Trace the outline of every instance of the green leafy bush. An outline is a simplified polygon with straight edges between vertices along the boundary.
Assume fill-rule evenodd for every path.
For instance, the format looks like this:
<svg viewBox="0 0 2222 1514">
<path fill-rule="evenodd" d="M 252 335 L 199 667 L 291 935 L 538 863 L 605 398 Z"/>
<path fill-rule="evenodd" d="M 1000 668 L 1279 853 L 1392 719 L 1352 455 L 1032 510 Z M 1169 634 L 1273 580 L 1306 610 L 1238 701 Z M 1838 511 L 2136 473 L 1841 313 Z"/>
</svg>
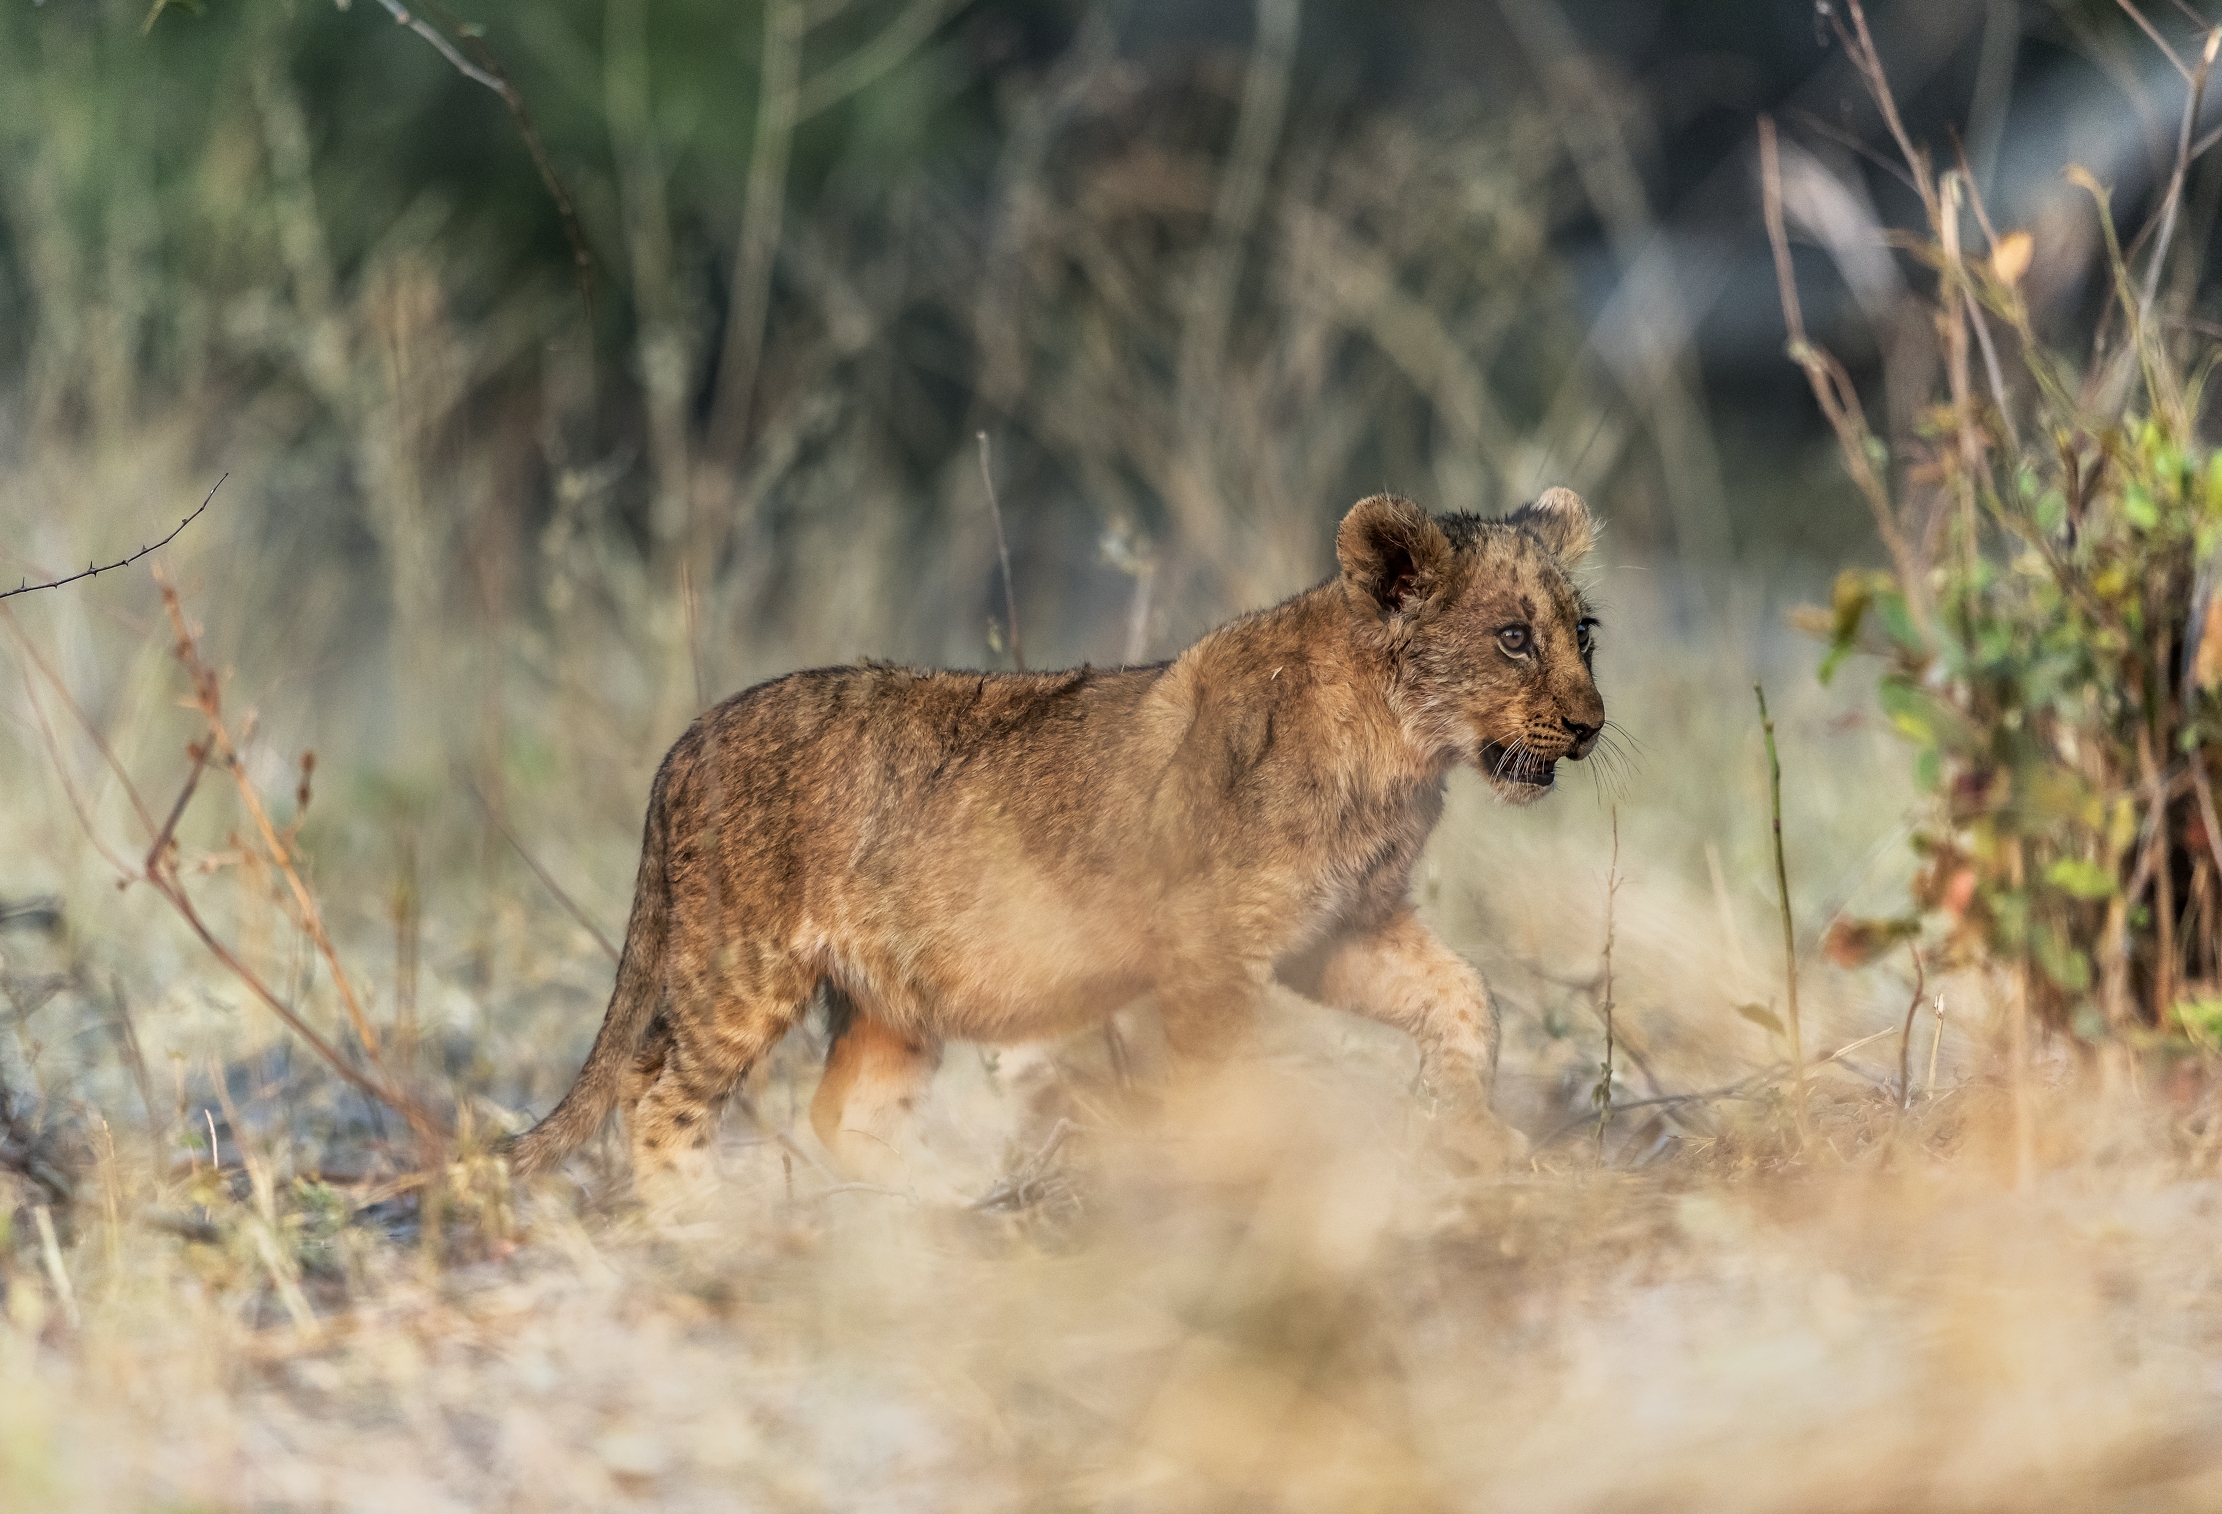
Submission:
<svg viewBox="0 0 2222 1514">
<path fill-rule="evenodd" d="M 1803 336 L 1782 224 L 1779 158 L 1770 123 L 1763 136 L 1769 210 L 1795 358 L 1807 372 L 1892 557 L 1892 569 L 1843 572 L 1831 607 L 1808 620 L 1828 641 L 1824 680 L 1855 650 L 1880 655 L 1879 708 L 1914 748 L 1917 774 L 1936 806 L 1913 840 L 1922 859 L 1905 918 L 1840 924 L 1827 943 L 1837 961 L 1855 964 L 1912 935 L 1949 965 L 2003 964 L 2038 1022 L 2088 1040 L 2183 1038 L 2210 1045 L 2222 955 L 2217 926 L 2222 830 L 2214 815 L 2211 739 L 2222 732 L 2222 618 L 2207 615 L 2222 534 L 2222 457 L 2198 441 L 2194 420 L 2217 349 L 2183 318 L 2197 288 L 2196 249 L 2174 239 L 2213 36 L 2190 86 L 2175 172 L 2136 265 L 2121 249 L 2107 191 L 2078 168 L 2068 173 L 2093 199 L 2111 276 L 2110 301 L 2080 365 L 2039 341 L 2021 285 L 2032 256 L 2027 233 L 1996 231 L 1964 168 L 1938 173 L 1904 133 L 1859 7 L 1852 4 L 1837 31 L 1895 134 L 1928 216 L 1925 229 L 1893 240 L 1936 275 L 1930 300 L 1943 353 L 1938 388 L 1906 455 L 1893 458 L 1869 429 L 1845 370 Z"/>
</svg>

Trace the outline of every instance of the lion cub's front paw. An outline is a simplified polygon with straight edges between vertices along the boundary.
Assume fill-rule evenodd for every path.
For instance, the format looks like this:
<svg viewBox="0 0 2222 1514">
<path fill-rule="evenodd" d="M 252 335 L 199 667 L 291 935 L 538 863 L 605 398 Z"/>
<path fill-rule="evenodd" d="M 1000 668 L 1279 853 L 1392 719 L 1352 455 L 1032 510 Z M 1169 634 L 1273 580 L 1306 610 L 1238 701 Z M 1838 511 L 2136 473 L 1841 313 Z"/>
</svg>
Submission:
<svg viewBox="0 0 2222 1514">
<path fill-rule="evenodd" d="M 1497 1171 L 1526 1165 L 1531 1145 L 1525 1134 L 1496 1115 L 1486 1104 L 1477 1101 L 1436 1110 L 1431 1133 L 1432 1143 L 1459 1164 L 1481 1172 Z"/>
</svg>

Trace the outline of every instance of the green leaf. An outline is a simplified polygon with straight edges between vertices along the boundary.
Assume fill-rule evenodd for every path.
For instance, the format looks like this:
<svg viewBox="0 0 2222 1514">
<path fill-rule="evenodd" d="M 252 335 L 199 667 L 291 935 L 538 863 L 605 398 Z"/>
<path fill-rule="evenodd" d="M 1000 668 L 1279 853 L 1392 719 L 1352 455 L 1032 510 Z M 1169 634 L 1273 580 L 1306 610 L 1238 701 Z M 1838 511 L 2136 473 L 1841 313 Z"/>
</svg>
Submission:
<svg viewBox="0 0 2222 1514">
<path fill-rule="evenodd" d="M 1751 1022 L 1777 1035 L 1784 1035 L 1785 1031 L 1781 1022 L 1767 1007 L 1754 1003 L 1735 1005 L 1736 1013 Z"/>
<path fill-rule="evenodd" d="M 2034 519 L 2040 530 L 2047 535 L 2056 535 L 2066 521 L 2066 499 L 2059 489 L 2046 490 L 2036 501 L 2034 508 Z"/>
<path fill-rule="evenodd" d="M 1928 657 L 1928 650 L 1917 629 L 1902 593 L 1893 590 L 1876 595 L 1875 610 L 1891 640 L 1906 654 L 1918 660 Z"/>
<path fill-rule="evenodd" d="M 1888 677 L 1879 683 L 1877 695 L 1878 703 L 1895 728 L 1910 740 L 1924 746 L 1943 748 L 1964 747 L 1967 725 L 1958 712 L 1905 677 Z"/>
<path fill-rule="evenodd" d="M 2081 992 L 2089 988 L 2091 979 L 2089 959 L 2081 950 L 2071 947 L 2048 921 L 2038 921 L 2030 934 L 2030 943 L 2040 968 L 2055 985 L 2069 992 Z"/>
<path fill-rule="evenodd" d="M 2222 998 L 2207 997 L 2192 1000 L 2182 1001 L 2173 1006 L 2173 1015 L 2179 1025 L 2191 1038 L 2211 1045 L 2222 1038 Z"/>
<path fill-rule="evenodd" d="M 2046 882 L 2078 899 L 2087 900 L 2103 900 L 2112 897 L 2116 890 L 2116 880 L 2113 873 L 2094 862 L 2073 858 L 2061 858 L 2052 863 L 2043 876 Z"/>
<path fill-rule="evenodd" d="M 2141 484 L 2131 484 L 2124 492 L 2122 499 L 2124 516 L 2140 530 L 2149 531 L 2155 528 L 2159 521 L 2159 509 L 2151 494 Z"/>
<path fill-rule="evenodd" d="M 1856 650 L 1861 627 L 1868 609 L 1890 594 L 1894 581 L 1888 574 L 1848 568 L 1839 574 L 1833 587 L 1829 636 L 1830 647 L 1818 671 L 1819 682 L 1826 685 L 1845 658 Z"/>
</svg>

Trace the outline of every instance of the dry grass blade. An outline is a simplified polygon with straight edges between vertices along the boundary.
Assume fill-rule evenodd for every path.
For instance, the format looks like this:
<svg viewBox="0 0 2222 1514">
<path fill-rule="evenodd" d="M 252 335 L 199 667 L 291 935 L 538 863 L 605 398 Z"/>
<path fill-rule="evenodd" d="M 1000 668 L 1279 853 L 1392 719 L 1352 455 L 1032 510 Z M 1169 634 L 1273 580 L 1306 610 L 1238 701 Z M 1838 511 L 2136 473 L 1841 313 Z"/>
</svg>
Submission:
<svg viewBox="0 0 2222 1514">
<path fill-rule="evenodd" d="M 1027 671 L 1015 598 L 1015 587 L 1003 521 L 994 480 L 989 435 L 983 430 L 977 434 L 979 464 L 993 525 L 1006 605 L 1006 622 L 1014 668 L 1021 672 Z"/>
<path fill-rule="evenodd" d="M 1901 1036 L 1899 1064 L 1900 1104 L 1902 1108 L 1911 1106 L 1910 1061 L 1910 1040 L 1916 1015 L 1924 998 L 1926 981 L 1924 963 L 1917 945 L 1909 942 L 1908 949 L 1916 974 L 1914 989 L 1909 1003 Z"/>
<path fill-rule="evenodd" d="M 465 775 L 464 782 L 489 821 L 556 901 L 589 935 L 612 962 L 621 960 L 620 948 L 591 918 L 515 834 L 504 816 L 487 796 L 482 787 Z"/>
<path fill-rule="evenodd" d="M 1799 997 L 1795 934 L 1785 857 L 1781 797 L 1781 775 L 1773 721 L 1767 708 L 1763 684 L 1754 684 L 1762 726 L 1768 765 L 1773 857 L 1783 930 L 1785 987 L 1787 998 L 1787 1025 L 1792 1056 L 1798 1124 L 1801 1140 L 1810 1135 Z"/>
</svg>

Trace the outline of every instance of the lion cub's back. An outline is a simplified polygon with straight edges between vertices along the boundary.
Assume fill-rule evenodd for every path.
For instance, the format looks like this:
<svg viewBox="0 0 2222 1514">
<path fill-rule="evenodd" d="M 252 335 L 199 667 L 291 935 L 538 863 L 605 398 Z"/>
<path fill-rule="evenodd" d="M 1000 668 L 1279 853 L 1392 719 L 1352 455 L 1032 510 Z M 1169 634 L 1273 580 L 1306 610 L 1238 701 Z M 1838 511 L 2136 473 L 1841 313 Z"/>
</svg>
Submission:
<svg viewBox="0 0 2222 1514">
<path fill-rule="evenodd" d="M 672 751 L 670 777 L 696 790 L 714 776 L 717 803 L 729 825 L 742 829 L 807 827 L 823 840 L 854 844 L 890 826 L 938 827 L 960 812 L 991 810 L 1044 841 L 1072 840 L 1144 782 L 1170 727 L 1147 708 L 1163 667 L 1028 674 L 931 671 L 868 663 L 798 672 L 752 687 L 707 712 Z"/>
</svg>

